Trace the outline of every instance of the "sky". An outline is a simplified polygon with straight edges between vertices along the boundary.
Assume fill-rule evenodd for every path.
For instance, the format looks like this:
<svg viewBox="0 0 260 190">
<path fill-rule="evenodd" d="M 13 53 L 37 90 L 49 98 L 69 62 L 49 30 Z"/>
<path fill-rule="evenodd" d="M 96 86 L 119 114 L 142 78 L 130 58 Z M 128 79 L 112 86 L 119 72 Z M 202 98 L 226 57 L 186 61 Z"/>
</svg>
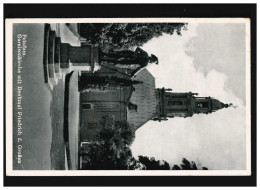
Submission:
<svg viewBox="0 0 260 190">
<path fill-rule="evenodd" d="M 166 161 L 171 165 L 175 164 L 179 165 L 183 158 L 196 162 L 198 166 L 204 166 L 214 170 L 242 170 L 246 169 L 246 132 L 245 127 L 246 118 L 245 75 L 245 25 L 241 23 L 232 24 L 214 23 L 188 23 L 188 31 L 183 31 L 181 36 L 175 35 L 165 35 L 153 39 L 142 47 L 145 50 L 150 54 L 155 54 L 159 60 L 159 65 L 150 65 L 146 68 L 152 73 L 155 78 L 157 88 L 165 87 L 173 89 L 173 92 L 197 92 L 201 96 L 210 96 L 216 98 L 225 103 L 232 103 L 238 106 L 237 108 L 227 108 L 208 115 L 195 115 L 190 118 L 171 118 L 167 121 L 161 122 L 150 121 L 136 131 L 136 138 L 131 147 L 134 156 L 143 155 Z"/>
</svg>

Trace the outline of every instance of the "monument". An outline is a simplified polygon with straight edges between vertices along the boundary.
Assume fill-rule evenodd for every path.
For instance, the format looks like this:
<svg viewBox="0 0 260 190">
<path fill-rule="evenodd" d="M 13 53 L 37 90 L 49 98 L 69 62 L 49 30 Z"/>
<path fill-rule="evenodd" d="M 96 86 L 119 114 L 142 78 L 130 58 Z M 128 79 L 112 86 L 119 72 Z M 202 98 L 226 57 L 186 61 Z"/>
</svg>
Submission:
<svg viewBox="0 0 260 190">
<path fill-rule="evenodd" d="M 67 43 L 62 43 L 62 39 L 55 34 L 57 33 L 53 30 L 51 30 L 50 24 L 45 24 L 44 33 L 44 45 L 43 60 L 44 72 L 45 82 L 51 91 L 53 89 L 53 85 L 56 85 L 58 80 L 62 78 L 62 74 L 66 74 L 72 71 L 78 70 L 92 73 L 99 69 L 100 67 L 98 59 L 98 48 L 92 45 L 72 46 Z"/>
</svg>

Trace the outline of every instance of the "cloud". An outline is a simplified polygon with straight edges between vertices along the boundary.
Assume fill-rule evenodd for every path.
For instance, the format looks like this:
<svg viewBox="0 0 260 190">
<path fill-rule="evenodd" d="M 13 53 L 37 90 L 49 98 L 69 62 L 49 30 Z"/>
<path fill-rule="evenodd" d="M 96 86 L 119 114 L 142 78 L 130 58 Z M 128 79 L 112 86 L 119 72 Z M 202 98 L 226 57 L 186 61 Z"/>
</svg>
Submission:
<svg viewBox="0 0 260 190">
<path fill-rule="evenodd" d="M 200 24 L 197 28 L 197 32 L 199 35 L 192 37 L 186 45 L 186 49 L 185 50 L 187 54 L 193 57 L 193 62 L 196 68 L 206 74 L 207 73 L 214 68 L 215 70 L 229 75 L 229 79 L 227 85 L 235 94 L 245 102 L 245 60 L 246 53 L 245 48 L 246 43 L 245 40 L 246 35 L 245 32 L 245 23 L 240 23 L 234 24 L 228 23 L 222 24 L 224 23 L 212 24 Z"/>
<path fill-rule="evenodd" d="M 191 24 L 188 31 L 184 32 L 182 36 L 172 35 L 165 35 L 159 38 L 155 38 L 143 47 L 145 50 L 158 56 L 160 62 L 158 66 L 152 65 L 148 67 L 149 71 L 156 77 L 156 87 L 168 87 L 173 89 L 173 92 L 198 92 L 200 96 L 209 96 L 214 97 L 225 103 L 232 103 L 239 106 L 237 109 L 232 108 L 224 109 L 208 115 L 195 115 L 191 118 L 174 118 L 164 122 L 158 122 L 150 121 L 139 129 L 136 133 L 136 138 L 131 148 L 135 156 L 142 155 L 152 156 L 161 160 L 165 160 L 171 164 L 180 164 L 183 157 L 197 162 L 211 169 L 245 169 L 245 109 L 243 105 L 243 101 L 235 95 L 231 89 L 227 86 L 230 76 L 225 73 L 210 68 L 206 74 L 196 68 L 193 61 L 193 57 L 186 54 L 184 50 L 187 44 L 191 38 L 197 35 L 196 26 Z"/>
</svg>

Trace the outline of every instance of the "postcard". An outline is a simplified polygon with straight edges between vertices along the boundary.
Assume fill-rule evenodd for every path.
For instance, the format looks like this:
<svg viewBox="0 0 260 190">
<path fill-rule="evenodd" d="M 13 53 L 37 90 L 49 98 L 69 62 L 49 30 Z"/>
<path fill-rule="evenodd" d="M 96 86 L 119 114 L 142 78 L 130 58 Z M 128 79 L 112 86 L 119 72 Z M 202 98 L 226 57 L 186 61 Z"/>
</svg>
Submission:
<svg viewBox="0 0 260 190">
<path fill-rule="evenodd" d="M 251 74 L 250 19 L 245 18 L 89 18 L 80 19 L 6 19 L 6 175 L 11 176 L 163 176 L 195 176 L 224 175 L 251 176 Z"/>
</svg>

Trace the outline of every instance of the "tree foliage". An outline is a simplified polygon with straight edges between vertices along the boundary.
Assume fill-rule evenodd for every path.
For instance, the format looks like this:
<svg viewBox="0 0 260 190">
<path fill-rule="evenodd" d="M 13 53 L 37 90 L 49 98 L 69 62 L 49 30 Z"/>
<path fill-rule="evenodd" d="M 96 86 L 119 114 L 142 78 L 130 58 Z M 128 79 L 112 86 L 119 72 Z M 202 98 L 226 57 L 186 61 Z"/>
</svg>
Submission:
<svg viewBox="0 0 260 190">
<path fill-rule="evenodd" d="M 93 76 L 83 75 L 80 80 L 79 83 L 79 90 L 82 92 L 88 91 L 89 89 L 93 89 L 101 91 L 104 91 L 114 89 L 119 89 L 119 87 L 131 87 L 131 86 L 139 84 L 144 82 L 124 78 L 122 78 L 115 76 Z"/>
<path fill-rule="evenodd" d="M 152 158 L 145 156 L 138 156 L 139 162 L 140 162 L 144 165 L 146 170 L 169 170 L 170 168 L 170 167 L 169 163 L 163 160 L 163 161 L 156 160 L 154 157 L 150 157 Z"/>
<path fill-rule="evenodd" d="M 122 50 L 131 49 L 138 46 L 141 46 L 146 43 L 153 38 L 161 36 L 163 33 L 172 35 L 172 34 L 176 33 L 177 35 L 181 35 L 182 30 L 187 30 L 187 23 L 81 23 L 80 26 L 80 30 L 79 32 L 81 36 L 87 39 L 89 43 L 98 45 L 103 51 L 108 51 L 112 49 L 115 50 Z"/>
<path fill-rule="evenodd" d="M 125 170 L 131 168 L 135 168 L 132 166 L 133 160 L 131 149 L 129 147 L 132 143 L 135 137 L 134 128 L 125 121 L 116 121 L 113 116 L 107 116 L 102 119 L 97 133 L 96 142 L 90 144 L 85 152 L 81 152 L 84 156 L 84 163 L 82 169 L 91 169 L 100 170 L 98 169 L 107 170 L 115 169 L 120 170 Z"/>
<path fill-rule="evenodd" d="M 130 147 L 135 137 L 135 133 L 133 127 L 125 121 L 119 121 L 115 120 L 114 116 L 110 115 L 109 116 L 103 117 L 98 128 L 97 136 L 96 137 L 96 141 L 89 144 L 86 149 L 82 149 L 80 153 L 83 158 L 82 169 L 91 170 L 170 170 L 170 166 L 168 162 L 164 161 L 157 160 L 153 157 L 142 156 L 138 156 L 138 159 L 134 158 L 131 151 Z M 183 158 L 181 166 L 175 165 L 172 168 L 172 170 L 199 170 L 195 162 L 191 161 L 191 162 L 184 158 Z M 207 167 L 202 167 L 201 170 L 207 170 Z"/>
<path fill-rule="evenodd" d="M 172 168 L 172 170 L 207 170 L 209 169 L 205 167 L 201 167 L 201 169 L 197 167 L 196 163 L 193 161 L 189 162 L 191 161 L 189 161 L 185 158 L 182 159 L 182 164 L 180 166 L 176 165 L 175 164 Z"/>
<path fill-rule="evenodd" d="M 116 148 L 121 150 L 122 149 L 126 146 L 130 146 L 132 143 L 135 137 L 135 133 L 133 127 L 126 122 L 128 121 L 116 121 L 114 117 L 110 115 L 111 116 L 103 117 L 101 120 L 97 135 L 97 139 L 100 141 L 109 142 L 107 143 L 113 144 L 117 147 Z"/>
</svg>

